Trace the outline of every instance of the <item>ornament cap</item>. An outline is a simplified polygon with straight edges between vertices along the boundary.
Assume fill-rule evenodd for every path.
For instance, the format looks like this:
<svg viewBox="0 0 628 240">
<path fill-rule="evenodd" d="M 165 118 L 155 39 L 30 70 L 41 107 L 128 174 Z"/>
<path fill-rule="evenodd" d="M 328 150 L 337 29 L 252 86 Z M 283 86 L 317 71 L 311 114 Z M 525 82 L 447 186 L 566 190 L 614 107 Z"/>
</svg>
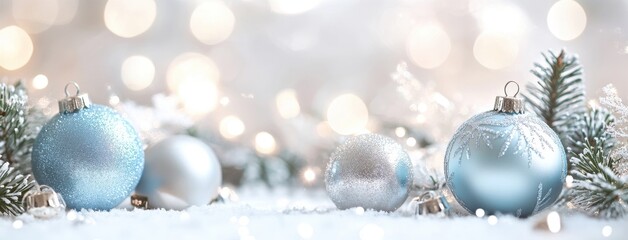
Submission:
<svg viewBox="0 0 628 240">
<path fill-rule="evenodd" d="M 66 208 L 65 203 L 63 199 L 60 194 L 56 193 L 51 187 L 44 185 L 35 188 L 35 192 L 30 192 L 25 195 L 23 203 L 24 205 L 24 209 L 36 217 L 41 218 L 45 218 L 52 217 L 56 215 L 60 212 Z"/>
<path fill-rule="evenodd" d="M 131 196 L 131 205 L 137 208 L 142 209 L 148 209 L 149 207 L 149 202 L 148 197 L 142 195 L 136 194 L 135 194 Z"/>
<path fill-rule="evenodd" d="M 59 100 L 59 113 L 70 113 L 78 111 L 85 108 L 89 108 L 91 106 L 91 102 L 87 94 L 80 94 L 80 90 L 79 85 L 75 82 L 71 82 L 65 85 L 65 92 L 66 98 Z M 70 86 L 75 86 L 76 92 L 74 96 L 70 96 L 69 89 Z"/>
<path fill-rule="evenodd" d="M 417 197 L 411 201 L 416 202 L 415 215 L 423 215 L 438 214 L 442 213 L 446 216 L 449 214 L 450 208 L 449 204 L 444 196 L 440 195 L 433 191 L 428 191 Z"/>
<path fill-rule="evenodd" d="M 524 113 L 524 103 L 523 99 L 517 97 L 519 90 L 519 85 L 514 81 L 509 81 L 504 88 L 504 92 L 506 96 L 497 96 L 495 101 L 494 110 L 499 112 L 514 113 L 520 114 Z M 513 82 L 517 88 L 517 89 L 514 95 L 510 97 L 507 90 L 508 86 Z"/>
</svg>

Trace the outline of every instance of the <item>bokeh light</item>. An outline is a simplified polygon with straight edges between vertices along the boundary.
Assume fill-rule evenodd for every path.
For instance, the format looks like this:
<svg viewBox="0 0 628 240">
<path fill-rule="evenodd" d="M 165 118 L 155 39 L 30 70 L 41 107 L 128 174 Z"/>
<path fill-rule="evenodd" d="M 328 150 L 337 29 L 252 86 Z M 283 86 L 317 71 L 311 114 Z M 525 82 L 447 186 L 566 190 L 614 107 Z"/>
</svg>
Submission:
<svg viewBox="0 0 628 240">
<path fill-rule="evenodd" d="M 57 1 L 53 0 L 12 0 L 12 10 L 13 16 L 18 25 L 22 27 L 26 31 L 30 33 L 39 33 L 44 31 L 51 27 L 54 24 L 58 14 L 59 7 Z"/>
<path fill-rule="evenodd" d="M 610 226 L 604 226 L 602 229 L 602 236 L 606 237 L 610 237 L 613 232 L 613 228 Z"/>
<path fill-rule="evenodd" d="M 233 30 L 235 22 L 235 17 L 231 10 L 222 2 L 214 1 L 206 2 L 199 5 L 193 12 L 190 19 L 190 29 L 193 35 L 200 41 L 206 44 L 216 44 L 223 41 L 229 37 Z"/>
<path fill-rule="evenodd" d="M 214 62 L 209 58 L 201 54 L 195 53 L 184 53 L 175 58 L 169 66 L 167 74 L 167 81 L 169 89 L 178 95 L 181 100 L 186 111 L 194 115 L 201 115 L 213 111 L 217 105 L 218 97 L 217 83 L 219 78 L 219 71 Z"/>
<path fill-rule="evenodd" d="M 300 111 L 300 107 L 299 103 L 297 99 L 296 91 L 293 89 L 285 89 L 278 93 L 275 99 L 277 109 L 281 117 L 287 119 L 293 118 L 299 115 Z"/>
<path fill-rule="evenodd" d="M 355 134 L 364 131 L 368 122 L 368 110 L 364 102 L 357 96 L 353 94 L 344 94 L 335 98 L 330 104 L 327 110 L 327 119 L 332 129 L 337 133 L 345 135 Z"/>
<path fill-rule="evenodd" d="M 605 237 L 610 237 L 612 233 L 612 227 L 607 225 L 602 228 L 602 235 Z"/>
<path fill-rule="evenodd" d="M 573 183 L 574 179 L 573 176 L 569 175 L 567 175 L 565 179 L 565 187 L 569 188 L 573 187 Z"/>
<path fill-rule="evenodd" d="M 485 212 L 482 208 L 478 208 L 477 210 L 476 208 L 475 214 L 476 216 L 481 218 L 485 216 Z"/>
<path fill-rule="evenodd" d="M 490 215 L 487 219 L 487 221 L 489 224 L 490 225 L 496 225 L 498 222 L 498 218 L 494 215 Z"/>
<path fill-rule="evenodd" d="M 179 85 L 185 82 L 208 81 L 215 83 L 218 82 L 220 75 L 219 70 L 213 60 L 206 56 L 198 53 L 183 53 L 175 58 L 168 67 L 167 76 L 167 83 L 170 90 L 174 92 L 178 92 Z"/>
<path fill-rule="evenodd" d="M 43 74 L 37 74 L 32 80 L 32 84 L 33 88 L 40 90 L 46 88 L 48 85 L 48 77 Z"/>
<path fill-rule="evenodd" d="M 237 137 L 244 133 L 245 129 L 245 125 L 244 124 L 239 118 L 235 116 L 229 115 L 222 119 L 219 124 L 219 131 L 223 137 L 227 138 L 228 139 L 232 139 Z"/>
<path fill-rule="evenodd" d="M 289 15 L 300 14 L 308 11 L 313 9 L 318 6 L 321 0 L 269 0 L 270 9 L 276 13 Z"/>
<path fill-rule="evenodd" d="M 122 80 L 126 87 L 132 90 L 137 91 L 142 90 L 148 87 L 153 82 L 155 75 L 155 66 L 152 61 L 148 58 L 144 56 L 135 55 L 128 58 L 122 63 L 121 72 L 121 76 Z"/>
<path fill-rule="evenodd" d="M 255 148 L 259 153 L 266 154 L 271 154 L 275 152 L 276 150 L 276 143 L 275 139 L 270 133 L 266 132 L 259 132 L 255 137 Z"/>
<path fill-rule="evenodd" d="M 482 32 L 490 32 L 504 34 L 513 37 L 522 37 L 529 29 L 529 22 L 528 18 L 522 10 L 518 6 L 504 2 L 494 2 L 490 4 L 485 4 L 482 6 L 473 6 L 473 4 L 479 4 L 478 1 L 470 1 L 470 11 L 478 20 L 479 25 Z"/>
<path fill-rule="evenodd" d="M 212 81 L 197 79 L 199 80 L 184 81 L 180 83 L 177 90 L 177 94 L 183 105 L 184 110 L 188 113 L 194 115 L 203 115 L 212 111 L 215 109 L 218 101 L 218 91 L 216 86 Z"/>
<path fill-rule="evenodd" d="M 397 127 L 396 129 L 395 127 L 395 135 L 400 138 L 405 136 L 407 132 L 405 128 L 401 127 Z"/>
<path fill-rule="evenodd" d="M 310 183 L 316 180 L 316 171 L 315 173 L 314 169 L 307 167 L 303 172 L 303 179 L 308 183 Z"/>
<path fill-rule="evenodd" d="M 585 11 L 580 4 L 572 0 L 561 0 L 552 5 L 547 16 L 547 22 L 550 32 L 557 38 L 564 41 L 572 40 L 580 36 L 586 27 L 587 19 Z"/>
<path fill-rule="evenodd" d="M 24 225 L 23 221 L 19 219 L 18 219 L 14 221 L 13 220 L 12 227 L 15 229 L 21 229 Z"/>
<path fill-rule="evenodd" d="M 415 147 L 417 144 L 417 140 L 413 137 L 409 137 L 406 141 L 406 145 L 409 147 Z"/>
<path fill-rule="evenodd" d="M 547 220 L 546 218 L 548 228 L 550 232 L 554 233 L 558 233 L 561 229 L 561 222 L 560 215 L 555 211 L 551 211 L 547 216 Z"/>
<path fill-rule="evenodd" d="M 519 50 L 518 41 L 504 34 L 484 32 L 479 35 L 475 41 L 473 49 L 474 57 L 480 64 L 489 69 L 501 69 L 512 65 L 518 56 Z"/>
<path fill-rule="evenodd" d="M 448 34 L 444 31 L 440 25 L 433 23 L 427 23 L 429 24 L 415 26 L 408 36 L 406 46 L 407 53 L 413 63 L 420 67 L 429 69 L 438 67 L 446 60 L 449 55 L 451 48 L 451 43 Z"/>
<path fill-rule="evenodd" d="M 148 30 L 153 23 L 157 14 L 155 0 L 135 0 L 131 1 L 125 0 L 109 0 L 105 6 L 104 15 L 104 21 L 107 28 L 112 32 L 120 37 L 129 38 L 134 37 L 143 33 Z"/>
<path fill-rule="evenodd" d="M 15 70 L 20 68 L 27 64 L 31 57 L 33 52 L 33 43 L 29 35 L 22 29 L 13 25 L 0 29 L 0 67 L 10 70 Z"/>
</svg>

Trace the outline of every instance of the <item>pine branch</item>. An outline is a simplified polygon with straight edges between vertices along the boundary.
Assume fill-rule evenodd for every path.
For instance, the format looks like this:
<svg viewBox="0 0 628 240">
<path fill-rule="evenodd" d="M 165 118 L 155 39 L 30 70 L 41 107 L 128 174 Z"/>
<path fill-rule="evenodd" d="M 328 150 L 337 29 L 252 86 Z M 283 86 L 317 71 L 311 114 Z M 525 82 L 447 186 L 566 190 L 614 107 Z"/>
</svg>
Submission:
<svg viewBox="0 0 628 240">
<path fill-rule="evenodd" d="M 566 55 L 565 51 L 563 50 L 557 55 L 553 52 L 549 50 L 549 56 L 542 53 L 546 64 L 535 63 L 534 68 L 530 71 L 540 80 L 535 84 L 529 84 L 527 88 L 529 92 L 524 97 L 531 110 L 540 117 L 558 134 L 562 141 L 565 148 L 569 147 L 569 137 L 577 128 L 577 119 L 572 116 L 582 115 L 584 111 L 584 86 L 582 78 L 582 68 L 576 57 Z"/>
<path fill-rule="evenodd" d="M 609 153 L 615 145 L 616 140 L 608 130 L 609 126 L 614 123 L 615 119 L 613 115 L 607 110 L 603 108 L 590 108 L 584 115 L 574 117 L 577 122 L 578 129 L 568 136 L 569 140 L 568 142 L 570 146 L 570 152 L 573 157 L 578 157 L 579 154 L 583 153 L 587 143 L 590 146 L 597 146 L 602 148 L 605 153 Z"/>
<path fill-rule="evenodd" d="M 584 142 L 584 147 L 583 152 L 570 159 L 574 167 L 570 172 L 574 179 L 573 186 L 567 192 L 567 196 L 572 204 L 590 214 L 595 216 L 599 216 L 605 218 L 616 218 L 625 215 L 628 211 L 628 207 L 626 204 L 628 201 L 628 177 L 620 177 L 616 172 L 618 160 L 614 158 L 604 150 L 604 140 L 597 138 L 597 146 Z"/>
<path fill-rule="evenodd" d="M 7 215 L 14 216 L 23 212 L 24 210 L 22 206 L 23 199 L 26 193 L 32 189 L 35 181 L 29 180 L 29 176 L 23 176 L 14 168 L 9 166 L 9 163 L 0 161 L 0 215 Z"/>
<path fill-rule="evenodd" d="M 37 132 L 30 128 L 28 118 L 28 98 L 25 87 L 20 80 L 14 85 L 8 85 L 4 83 L 0 83 L 0 160 L 9 163 L 12 167 L 17 169 L 21 172 L 26 175 L 31 173 L 30 164 L 30 157 L 32 145 L 36 136 Z"/>
</svg>

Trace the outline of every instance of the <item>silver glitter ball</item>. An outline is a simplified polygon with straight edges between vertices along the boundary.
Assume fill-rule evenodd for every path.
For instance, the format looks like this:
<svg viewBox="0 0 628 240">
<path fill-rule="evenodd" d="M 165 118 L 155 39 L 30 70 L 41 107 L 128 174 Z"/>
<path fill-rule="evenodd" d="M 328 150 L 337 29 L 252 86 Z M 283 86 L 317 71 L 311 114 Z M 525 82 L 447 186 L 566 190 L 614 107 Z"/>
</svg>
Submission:
<svg viewBox="0 0 628 240">
<path fill-rule="evenodd" d="M 365 134 L 351 137 L 333 152 L 326 170 L 325 182 L 327 192 L 334 204 L 340 209 L 346 209 L 356 207 L 360 207 L 382 211 L 394 211 L 402 205 L 408 196 L 413 177 L 411 160 L 400 144 L 396 143 L 393 139 L 375 134 Z"/>
<path fill-rule="evenodd" d="M 199 206 L 206 205 L 217 196 L 222 179 L 222 175 L 219 161 L 211 148 L 203 142 L 193 137 L 182 135 L 177 135 L 165 139 L 148 148 L 145 152 L 146 159 L 144 171 L 136 190 L 137 194 L 147 197 L 149 208 L 184 209 L 193 205 Z"/>
</svg>

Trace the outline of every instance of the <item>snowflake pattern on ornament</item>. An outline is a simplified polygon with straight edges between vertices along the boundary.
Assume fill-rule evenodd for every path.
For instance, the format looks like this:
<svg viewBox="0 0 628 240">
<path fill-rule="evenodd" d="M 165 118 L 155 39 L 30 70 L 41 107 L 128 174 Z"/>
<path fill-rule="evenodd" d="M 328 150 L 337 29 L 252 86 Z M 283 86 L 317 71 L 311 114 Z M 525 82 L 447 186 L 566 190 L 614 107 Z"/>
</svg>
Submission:
<svg viewBox="0 0 628 240">
<path fill-rule="evenodd" d="M 537 199 L 535 207 L 532 214 L 535 214 L 546 207 L 548 205 L 552 203 L 551 198 L 552 188 L 549 189 L 545 195 L 541 194 L 543 193 L 543 184 L 539 182 L 538 188 Z"/>
<path fill-rule="evenodd" d="M 463 207 L 472 213 L 479 207 L 489 211 L 497 211 L 489 204 L 485 205 L 482 201 L 472 195 L 477 194 L 486 194 L 486 190 L 477 190 L 478 185 L 471 187 L 468 183 L 475 173 L 470 170 L 492 162 L 508 161 L 505 171 L 520 171 L 523 181 L 527 181 L 526 186 L 534 187 L 534 190 L 514 189 L 509 193 L 503 194 L 519 194 L 530 193 L 529 204 L 525 206 L 513 204 L 511 210 L 502 210 L 519 217 L 525 217 L 535 214 L 551 205 L 560 192 L 555 190 L 566 177 L 567 166 L 566 157 L 559 139 L 547 125 L 534 115 L 530 114 L 518 114 L 502 113 L 495 111 L 488 111 L 477 115 L 462 124 L 454 136 L 447 149 L 445 166 L 447 177 L 447 184 Z M 547 171 L 561 174 L 549 175 L 544 175 Z M 561 163 L 550 163 L 545 161 L 555 161 L 562 159 Z M 517 170 L 519 162 L 522 168 L 527 165 L 526 169 Z M 543 172 L 544 177 L 539 177 L 539 171 Z M 491 189 L 491 184 L 483 186 Z"/>
<path fill-rule="evenodd" d="M 523 154 L 527 157 L 528 163 L 528 167 L 531 167 L 533 155 L 541 157 L 541 153 L 548 148 L 552 151 L 556 150 L 550 143 L 552 138 L 548 133 L 552 129 L 542 124 L 538 124 L 538 119 L 534 116 L 527 114 L 517 114 L 497 120 L 493 119 L 482 120 L 490 117 L 497 113 L 494 111 L 488 111 L 472 118 L 463 124 L 454 138 L 461 143 L 457 148 L 453 149 L 453 157 L 458 156 L 458 164 L 461 164 L 463 157 L 467 159 L 471 159 L 471 149 L 482 144 L 492 150 L 496 147 L 500 147 L 498 158 L 503 157 L 510 148 L 516 146 L 514 154 Z M 503 139 L 503 146 L 495 146 L 492 142 L 498 139 Z"/>
</svg>

